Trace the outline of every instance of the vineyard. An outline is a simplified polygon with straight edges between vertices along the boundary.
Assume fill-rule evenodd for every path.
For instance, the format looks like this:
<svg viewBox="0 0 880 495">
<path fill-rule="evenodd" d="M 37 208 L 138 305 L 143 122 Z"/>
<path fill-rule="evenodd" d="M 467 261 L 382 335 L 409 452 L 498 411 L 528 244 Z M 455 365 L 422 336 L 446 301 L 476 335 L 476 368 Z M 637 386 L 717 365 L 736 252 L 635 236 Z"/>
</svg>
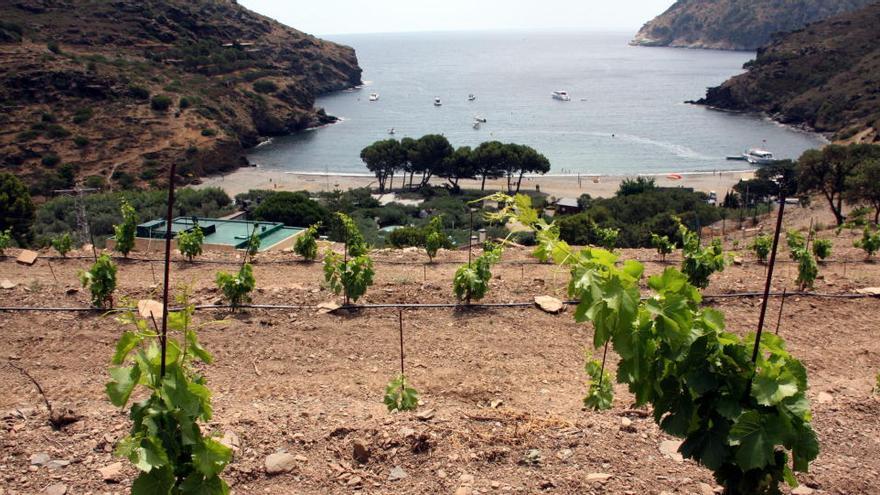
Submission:
<svg viewBox="0 0 880 495">
<path fill-rule="evenodd" d="M 611 351 L 601 371 L 602 349 L 594 349 L 593 323 L 576 323 L 574 304 L 553 315 L 533 306 L 536 295 L 568 300 L 569 269 L 535 260 L 530 248 L 506 246 L 485 263 L 491 279 L 456 298 L 452 281 L 468 262 L 468 252 L 440 250 L 431 260 L 417 249 L 370 251 L 371 283 L 353 303 L 362 308 L 330 311 L 327 302 L 343 303 L 338 287 L 361 253 L 333 243 L 330 269 L 339 282 L 326 283 L 325 243 L 318 242 L 318 261 L 306 262 L 293 253 L 263 253 L 246 265 L 240 254 L 200 253 L 191 260 L 175 252 L 170 288 L 188 287 L 200 344 L 213 355 L 212 363 L 191 363 L 213 393 L 211 419 L 201 422 L 201 445 L 227 444 L 233 456 L 221 476 L 236 493 L 426 493 L 537 493 L 710 493 L 718 485 L 710 470 L 676 453 L 681 440 L 664 432 L 626 386 L 614 380 L 611 409 L 598 411 L 585 407 L 589 378 L 614 379 L 621 359 Z M 65 484 L 71 493 L 125 492 L 138 475 L 136 465 L 112 455 L 117 443 L 132 431 L 128 412 L 111 404 L 105 392 L 111 357 L 126 328 L 115 317 L 84 308 L 106 300 L 81 287 L 80 274 L 93 267 L 92 251 L 72 250 L 64 257 L 41 258 L 34 267 L 17 264 L 11 256 L 0 260 L 0 277 L 16 284 L 1 292 L 0 339 L 3 367 L 0 481 L 6 493 L 40 493 L 50 485 Z M 799 493 L 874 493 L 880 470 L 880 440 L 875 427 L 880 405 L 874 390 L 880 366 L 880 345 L 876 342 L 878 299 L 858 290 L 880 286 L 880 267 L 853 243 L 864 238 L 861 229 L 817 232 L 832 243 L 827 261 L 820 261 L 812 289 L 800 293 L 799 261 L 789 258 L 783 239 L 772 290 L 794 294 L 770 299 L 764 331 L 785 338 L 788 352 L 803 363 L 810 381 L 807 395 L 821 452 L 806 473 L 798 473 Z M 766 267 L 743 241 L 725 241 L 726 268 L 709 276 L 702 306 L 722 312 L 729 332 L 744 338 L 756 330 Z M 161 297 L 162 264 L 133 251 L 126 260 L 116 254 L 115 307 Z M 645 271 L 635 282 L 643 295 L 649 294 L 648 279 L 681 264 L 681 251 L 618 249 L 619 260 L 641 260 Z M 256 286 L 233 314 L 216 278 L 219 270 L 237 276 L 247 266 Z M 389 412 L 388 397 L 401 387 L 401 347 L 405 348 L 406 388 L 417 390 L 418 403 L 412 412 Z M 78 419 L 56 431 L 47 421 L 43 401 L 32 381 L 15 367 L 23 369 L 39 383 L 55 410 L 66 411 Z M 79 308 L 83 311 L 27 311 L 23 308 Z M 150 392 L 135 389 L 130 402 L 145 400 Z M 474 247 L 474 262 L 484 253 Z"/>
</svg>

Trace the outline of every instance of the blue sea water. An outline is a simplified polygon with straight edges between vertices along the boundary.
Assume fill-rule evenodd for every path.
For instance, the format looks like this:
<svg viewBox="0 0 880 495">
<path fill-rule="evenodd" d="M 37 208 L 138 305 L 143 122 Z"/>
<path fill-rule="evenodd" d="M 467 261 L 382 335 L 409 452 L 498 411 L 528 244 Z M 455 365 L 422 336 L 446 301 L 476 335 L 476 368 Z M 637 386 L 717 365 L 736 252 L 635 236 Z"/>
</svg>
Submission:
<svg viewBox="0 0 880 495">
<path fill-rule="evenodd" d="M 362 88 L 323 96 L 316 103 L 343 121 L 336 124 L 273 140 L 249 153 L 251 162 L 268 169 L 303 172 L 367 172 L 359 157 L 360 149 L 377 140 L 388 138 L 391 127 L 396 138 L 434 133 L 444 134 L 454 146 L 476 145 L 489 139 L 532 145 L 551 160 L 551 173 L 624 174 L 748 169 L 747 163 L 724 160 L 754 146 L 769 149 L 779 158 L 796 158 L 805 150 L 824 143 L 822 136 L 784 127 L 760 116 L 727 113 L 683 103 L 703 96 L 706 89 L 742 72 L 742 67 L 755 53 L 628 46 L 629 33 L 474 32 L 349 35 L 329 38 L 356 48 L 365 83 Z M 552 100 L 551 91 L 562 89 L 571 94 L 571 102 Z M 475 114 L 488 120 L 476 130 L 472 125 Z M 367 96 L 374 91 L 381 97 L 372 103 Z M 433 106 L 434 97 L 442 98 L 442 107 Z M 467 101 L 470 93 L 476 95 L 476 101 Z"/>
</svg>

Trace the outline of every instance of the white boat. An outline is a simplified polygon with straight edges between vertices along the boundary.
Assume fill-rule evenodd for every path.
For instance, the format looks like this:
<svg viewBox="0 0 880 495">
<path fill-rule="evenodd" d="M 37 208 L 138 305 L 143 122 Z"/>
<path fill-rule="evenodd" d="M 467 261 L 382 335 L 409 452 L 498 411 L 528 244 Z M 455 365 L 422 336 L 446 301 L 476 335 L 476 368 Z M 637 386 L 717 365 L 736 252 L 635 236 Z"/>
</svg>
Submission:
<svg viewBox="0 0 880 495">
<path fill-rule="evenodd" d="M 377 101 L 379 98 L 379 94 L 377 93 L 370 93 L 369 97 L 369 101 Z"/>
<path fill-rule="evenodd" d="M 774 162 L 774 156 L 772 152 L 760 149 L 754 148 L 746 151 L 743 156 L 750 164 L 757 165 L 765 165 Z"/>
<path fill-rule="evenodd" d="M 468 97 L 468 101 L 474 101 L 476 100 L 476 96 L 473 94 L 469 94 Z"/>
<path fill-rule="evenodd" d="M 435 97 L 434 102 L 434 106 L 438 107 L 442 105 L 441 99 L 439 97 Z"/>
<path fill-rule="evenodd" d="M 474 121 L 477 122 L 482 123 L 486 123 L 487 121 L 488 120 L 484 117 L 477 115 L 475 116 L 474 117 Z"/>
<path fill-rule="evenodd" d="M 481 123 L 478 121 L 474 121 L 472 124 L 473 129 L 480 129 Z"/>
<path fill-rule="evenodd" d="M 552 98 L 557 100 L 564 101 L 569 101 L 572 99 L 571 98 L 567 92 L 563 90 L 557 90 L 559 91 L 554 91 L 552 94 Z"/>
<path fill-rule="evenodd" d="M 395 130 L 394 128 L 390 128 L 388 132 L 389 135 L 393 135 L 395 134 Z"/>
</svg>

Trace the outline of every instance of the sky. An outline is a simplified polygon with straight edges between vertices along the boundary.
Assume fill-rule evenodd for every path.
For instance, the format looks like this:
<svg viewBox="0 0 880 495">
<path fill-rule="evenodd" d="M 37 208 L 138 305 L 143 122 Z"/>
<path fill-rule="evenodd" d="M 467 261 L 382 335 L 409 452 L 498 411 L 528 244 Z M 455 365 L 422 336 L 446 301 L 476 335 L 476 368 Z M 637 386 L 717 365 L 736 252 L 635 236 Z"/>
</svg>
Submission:
<svg viewBox="0 0 880 495">
<path fill-rule="evenodd" d="M 616 31 L 636 31 L 646 22 L 666 10 L 674 0 L 554 0 L 548 1 L 518 0 L 300 0 L 295 2 L 288 0 L 238 0 L 241 5 L 302 31 L 316 35 L 362 33 L 531 29 L 537 30 L 550 29 Z"/>
</svg>

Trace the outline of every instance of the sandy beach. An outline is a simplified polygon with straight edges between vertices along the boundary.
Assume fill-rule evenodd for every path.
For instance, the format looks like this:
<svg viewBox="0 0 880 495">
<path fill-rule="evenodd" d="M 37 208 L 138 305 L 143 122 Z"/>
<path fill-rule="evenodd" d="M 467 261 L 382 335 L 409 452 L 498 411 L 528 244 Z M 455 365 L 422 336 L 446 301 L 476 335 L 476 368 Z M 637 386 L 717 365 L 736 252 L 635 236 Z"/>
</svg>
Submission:
<svg viewBox="0 0 880 495">
<path fill-rule="evenodd" d="M 321 174 L 288 172 L 262 169 L 258 167 L 246 167 L 225 175 L 205 178 L 198 187 L 220 187 L 231 196 L 254 189 L 313 192 L 364 187 L 377 188 L 375 177 L 350 174 Z M 635 175 L 607 176 L 584 175 L 549 175 L 523 179 L 522 190 L 539 190 L 557 198 L 566 197 L 577 197 L 585 193 L 595 197 L 606 197 L 613 196 L 622 180 Z M 655 179 L 658 186 L 692 188 L 702 192 L 716 191 L 720 200 L 739 180 L 753 177 L 753 171 L 739 171 L 646 175 Z M 498 190 L 506 187 L 506 180 L 500 179 L 486 181 L 486 190 Z M 480 189 L 480 180 L 461 180 L 460 187 L 468 189 Z M 446 180 L 437 178 L 431 184 L 442 185 Z M 401 178 L 395 178 L 395 187 L 399 187 Z"/>
</svg>

